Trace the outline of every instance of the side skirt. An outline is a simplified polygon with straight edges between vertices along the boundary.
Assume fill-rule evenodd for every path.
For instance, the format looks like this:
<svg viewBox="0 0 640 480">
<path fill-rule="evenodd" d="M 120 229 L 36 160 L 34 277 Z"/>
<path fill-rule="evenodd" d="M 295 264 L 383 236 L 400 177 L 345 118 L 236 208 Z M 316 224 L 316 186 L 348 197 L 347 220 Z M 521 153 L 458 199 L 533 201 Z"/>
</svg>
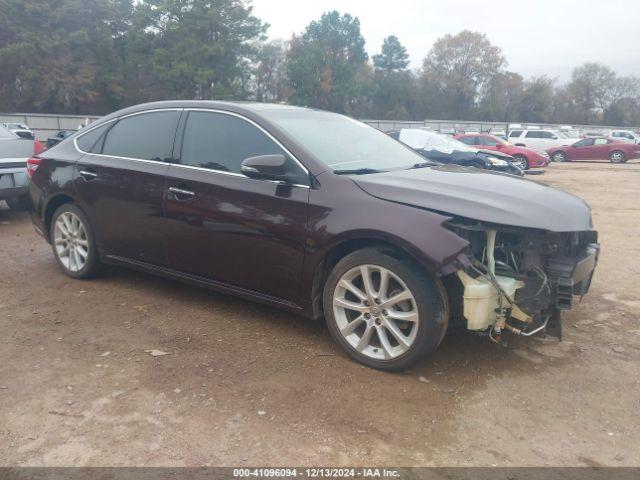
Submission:
<svg viewBox="0 0 640 480">
<path fill-rule="evenodd" d="M 205 288 L 273 306 L 295 313 L 302 314 L 302 307 L 292 302 L 276 297 L 274 297 L 250 290 L 194 275 L 189 274 L 171 269 L 150 264 L 128 258 L 112 255 L 101 255 L 101 260 L 108 264 L 127 267 L 142 271 L 167 278 L 181 281 Z"/>
</svg>

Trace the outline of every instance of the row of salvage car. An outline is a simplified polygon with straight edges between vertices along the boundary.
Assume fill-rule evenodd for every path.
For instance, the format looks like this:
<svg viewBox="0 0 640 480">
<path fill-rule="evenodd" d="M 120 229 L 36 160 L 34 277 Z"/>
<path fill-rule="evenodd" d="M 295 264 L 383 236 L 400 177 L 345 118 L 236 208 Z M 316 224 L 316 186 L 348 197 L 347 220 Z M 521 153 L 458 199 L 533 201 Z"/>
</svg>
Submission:
<svg viewBox="0 0 640 480">
<path fill-rule="evenodd" d="M 522 176 L 524 172 L 534 168 L 546 167 L 550 161 L 608 160 L 613 163 L 623 163 L 631 159 L 640 158 L 640 145 L 613 138 L 601 137 L 573 138 L 548 132 L 549 138 L 543 137 L 547 132 L 539 130 L 513 130 L 509 136 L 512 142 L 507 141 L 501 136 L 488 133 L 465 133 L 452 136 L 421 128 L 407 128 L 387 132 L 390 136 L 410 147 L 427 159 L 441 163 L 450 163 L 465 166 L 469 166 Z"/>
</svg>

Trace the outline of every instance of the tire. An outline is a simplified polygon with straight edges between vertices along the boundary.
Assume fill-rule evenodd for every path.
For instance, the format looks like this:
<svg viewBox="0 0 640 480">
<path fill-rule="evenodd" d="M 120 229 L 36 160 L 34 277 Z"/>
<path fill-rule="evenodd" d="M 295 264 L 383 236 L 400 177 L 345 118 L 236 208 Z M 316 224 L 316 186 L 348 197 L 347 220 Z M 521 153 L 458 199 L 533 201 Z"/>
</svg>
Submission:
<svg viewBox="0 0 640 480">
<path fill-rule="evenodd" d="M 619 150 L 613 150 L 609 155 L 609 160 L 613 163 L 623 163 L 627 161 L 627 158 L 624 152 Z"/>
<path fill-rule="evenodd" d="M 436 349 L 446 332 L 448 321 L 446 291 L 438 279 L 429 275 L 412 262 L 395 258 L 378 248 L 367 248 L 347 255 L 336 264 L 326 280 L 323 295 L 325 319 L 332 337 L 351 358 L 369 367 L 385 371 L 401 371 L 412 365 Z M 365 287 L 364 274 L 370 279 L 370 288 Z M 387 278 L 386 289 L 382 286 L 383 274 Z M 402 300 L 393 302 L 400 295 Z"/>
<path fill-rule="evenodd" d="M 101 263 L 95 245 L 94 239 L 89 221 L 81 209 L 73 203 L 62 204 L 54 213 L 50 225 L 50 238 L 53 252 L 58 264 L 65 273 L 72 278 L 83 279 L 95 276 L 101 268 Z"/>
<path fill-rule="evenodd" d="M 530 169 L 528 160 L 525 155 L 517 154 L 513 156 L 514 160 L 512 163 L 519 167 L 522 171 Z"/>
<path fill-rule="evenodd" d="M 25 211 L 29 209 L 29 200 L 27 196 L 21 196 L 19 197 L 10 197 L 5 200 L 11 210 L 18 211 Z"/>
<path fill-rule="evenodd" d="M 565 152 L 561 151 L 555 151 L 551 157 L 551 160 L 555 162 L 565 162 L 567 161 L 567 157 Z"/>
</svg>

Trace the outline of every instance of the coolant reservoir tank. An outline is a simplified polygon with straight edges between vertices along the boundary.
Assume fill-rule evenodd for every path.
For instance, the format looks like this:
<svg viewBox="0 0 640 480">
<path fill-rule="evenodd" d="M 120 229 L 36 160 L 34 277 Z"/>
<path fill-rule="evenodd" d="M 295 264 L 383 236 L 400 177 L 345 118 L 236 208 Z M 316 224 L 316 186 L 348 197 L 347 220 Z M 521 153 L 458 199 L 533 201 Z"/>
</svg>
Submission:
<svg viewBox="0 0 640 480">
<path fill-rule="evenodd" d="M 482 276 L 473 278 L 463 271 L 459 271 L 458 276 L 464 285 L 463 302 L 463 314 L 467 322 L 467 330 L 485 330 L 496 322 L 497 316 L 496 310 L 499 306 L 499 296 L 501 295 L 488 279 Z M 510 277 L 496 276 L 495 278 L 502 289 L 509 298 L 513 301 L 516 290 L 522 286 L 522 282 Z M 503 299 L 503 307 L 508 302 Z"/>
</svg>

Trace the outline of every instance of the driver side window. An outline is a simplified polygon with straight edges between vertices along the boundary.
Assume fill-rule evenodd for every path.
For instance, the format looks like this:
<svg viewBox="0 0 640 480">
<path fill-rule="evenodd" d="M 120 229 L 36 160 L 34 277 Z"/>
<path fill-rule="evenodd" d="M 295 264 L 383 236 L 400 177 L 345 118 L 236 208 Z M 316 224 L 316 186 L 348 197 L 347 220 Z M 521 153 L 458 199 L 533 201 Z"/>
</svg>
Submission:
<svg viewBox="0 0 640 480">
<path fill-rule="evenodd" d="M 308 176 L 292 158 L 278 145 L 262 131 L 252 124 L 245 120 L 236 116 L 222 113 L 197 111 L 190 111 L 188 117 L 184 132 L 180 164 L 237 174 L 241 174 L 241 162 L 249 157 L 276 154 L 282 154 L 286 156 L 285 169 L 286 177 L 293 183 L 305 185 L 309 183 Z"/>
<path fill-rule="evenodd" d="M 485 146 L 489 146 L 494 147 L 498 145 L 498 142 L 495 140 L 489 137 L 481 137 L 481 144 Z"/>
<path fill-rule="evenodd" d="M 574 147 L 584 147 L 593 145 L 594 141 L 592 138 L 587 138 L 589 139 L 584 139 L 577 142 L 572 146 Z"/>
</svg>

